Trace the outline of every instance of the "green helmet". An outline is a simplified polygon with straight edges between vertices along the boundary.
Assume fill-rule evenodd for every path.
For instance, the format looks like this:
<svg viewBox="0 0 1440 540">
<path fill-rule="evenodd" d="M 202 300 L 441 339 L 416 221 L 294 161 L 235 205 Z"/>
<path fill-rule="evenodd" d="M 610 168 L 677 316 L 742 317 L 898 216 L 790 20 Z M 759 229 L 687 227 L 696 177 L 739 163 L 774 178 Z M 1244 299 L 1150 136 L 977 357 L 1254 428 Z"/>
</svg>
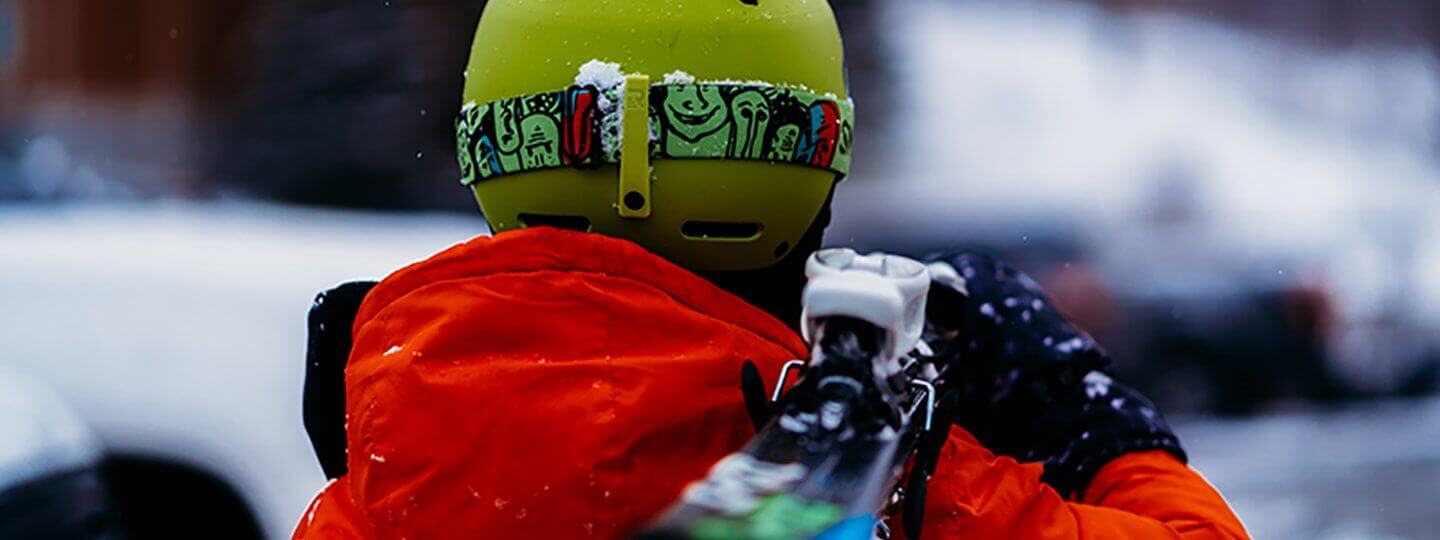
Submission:
<svg viewBox="0 0 1440 540">
<path fill-rule="evenodd" d="M 666 258 L 694 270 L 746 270 L 771 266 L 797 245 L 820 212 L 834 183 L 849 170 L 853 114 L 845 83 L 841 39 L 829 3 L 823 0 L 491 0 L 483 12 L 471 49 L 460 115 L 456 122 L 462 179 L 470 187 L 495 232 L 528 226 L 559 225 L 629 239 Z"/>
</svg>

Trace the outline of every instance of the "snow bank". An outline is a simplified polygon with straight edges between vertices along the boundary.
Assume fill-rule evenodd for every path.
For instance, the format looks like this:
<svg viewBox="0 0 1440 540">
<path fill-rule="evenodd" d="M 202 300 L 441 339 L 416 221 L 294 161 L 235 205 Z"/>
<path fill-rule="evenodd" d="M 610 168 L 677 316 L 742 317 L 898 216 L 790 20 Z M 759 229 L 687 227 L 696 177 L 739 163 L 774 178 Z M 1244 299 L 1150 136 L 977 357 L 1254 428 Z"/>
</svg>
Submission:
<svg viewBox="0 0 1440 540">
<path fill-rule="evenodd" d="M 58 472 L 75 470 L 96 464 L 100 454 L 99 442 L 91 431 L 61 398 L 40 382 L 5 369 L 0 369 L 0 437 L 0 491 Z"/>
<path fill-rule="evenodd" d="M 201 466 L 232 482 L 252 505 L 270 537 L 285 538 L 323 480 L 301 426 L 300 409 L 306 314 L 315 293 L 347 280 L 380 278 L 406 264 L 486 231 L 478 217 L 380 215 L 318 211 L 254 204 L 161 203 L 126 205 L 0 205 L 0 336 L 0 367 L 22 372 L 49 385 L 95 430 L 107 448 L 162 457 Z"/>
</svg>

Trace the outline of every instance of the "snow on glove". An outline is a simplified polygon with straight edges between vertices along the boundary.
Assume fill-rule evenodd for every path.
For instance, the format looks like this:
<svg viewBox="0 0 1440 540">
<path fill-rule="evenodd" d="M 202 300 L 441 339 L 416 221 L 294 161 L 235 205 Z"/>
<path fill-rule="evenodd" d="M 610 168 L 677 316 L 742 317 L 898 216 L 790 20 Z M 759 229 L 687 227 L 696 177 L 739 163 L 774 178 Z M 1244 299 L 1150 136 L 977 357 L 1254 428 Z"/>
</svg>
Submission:
<svg viewBox="0 0 1440 540">
<path fill-rule="evenodd" d="M 1092 339 L 1066 320 L 1031 277 L 985 255 L 967 254 L 931 259 L 948 264 L 966 281 L 969 299 L 955 308 L 963 312 L 947 322 L 958 326 L 953 342 L 936 350 L 951 364 L 949 377 L 959 392 L 955 421 L 994 452 L 1024 461 L 1039 461 L 1045 464 L 1044 480 L 1064 496 L 1077 499 L 1101 466 L 1128 452 L 1160 449 L 1186 460 L 1176 436 L 1149 400 L 1138 392 L 1114 381 L 1112 360 Z"/>
</svg>

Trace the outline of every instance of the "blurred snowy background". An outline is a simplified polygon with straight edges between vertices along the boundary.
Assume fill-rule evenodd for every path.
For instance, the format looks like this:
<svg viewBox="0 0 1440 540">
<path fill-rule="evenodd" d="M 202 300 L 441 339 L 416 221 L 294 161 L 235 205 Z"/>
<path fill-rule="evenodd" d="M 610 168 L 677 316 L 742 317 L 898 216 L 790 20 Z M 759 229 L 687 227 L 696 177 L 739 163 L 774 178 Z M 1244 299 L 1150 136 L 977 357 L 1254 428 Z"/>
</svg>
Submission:
<svg viewBox="0 0 1440 540">
<path fill-rule="evenodd" d="M 829 243 L 913 253 L 969 247 L 997 252 L 1046 283 L 1064 309 L 1115 353 L 1124 373 L 1169 410 L 1198 467 L 1227 495 L 1258 538 L 1438 538 L 1432 501 L 1440 500 L 1440 191 L 1440 5 L 1430 1 L 1244 0 L 832 0 L 842 20 L 860 123 L 855 173 L 838 190 Z M 450 132 L 479 0 L 319 0 L 308 2 L 145 0 L 0 0 L 0 344 L 0 369 L 53 391 L 94 432 L 100 455 L 92 464 L 135 529 L 151 533 L 186 523 L 230 523 L 237 536 L 284 537 L 322 480 L 298 420 L 305 312 L 313 293 L 347 279 L 372 278 L 485 230 L 470 194 L 458 185 Z M 0 469 L 22 448 L 24 441 L 0 441 Z"/>
</svg>

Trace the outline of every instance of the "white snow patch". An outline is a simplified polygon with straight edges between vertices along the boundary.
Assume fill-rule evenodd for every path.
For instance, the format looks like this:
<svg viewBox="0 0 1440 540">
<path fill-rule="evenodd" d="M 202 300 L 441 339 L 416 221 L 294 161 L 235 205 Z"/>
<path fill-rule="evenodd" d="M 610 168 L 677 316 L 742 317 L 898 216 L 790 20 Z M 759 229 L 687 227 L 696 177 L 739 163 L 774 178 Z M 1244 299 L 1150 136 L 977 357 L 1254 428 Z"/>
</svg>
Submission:
<svg viewBox="0 0 1440 540">
<path fill-rule="evenodd" d="M 676 70 L 664 75 L 664 84 L 692 84 L 697 80 L 694 76 L 682 70 Z"/>
<path fill-rule="evenodd" d="M 1094 399 L 1094 398 L 1108 395 L 1108 393 L 1113 381 L 1110 377 L 1098 371 L 1092 371 L 1083 378 L 1087 398 Z"/>
<path fill-rule="evenodd" d="M 1080 349 L 1085 345 L 1084 340 L 1078 337 L 1075 337 L 1060 343 L 1054 346 L 1055 350 L 1062 353 L 1068 353 L 1076 351 Z"/>
<path fill-rule="evenodd" d="M 1416 400 L 1391 400 L 1336 409 L 1294 410 L 1243 419 L 1176 418 L 1174 424 L 1194 465 L 1231 503 L 1255 538 L 1338 538 L 1328 533 L 1342 522 L 1360 518 L 1393 536 L 1370 535 L 1375 538 L 1428 538 L 1433 528 L 1433 511 L 1426 504 L 1409 504 L 1413 500 L 1433 500 L 1440 488 L 1433 480 L 1440 469 L 1440 398 Z M 1365 504 L 1356 506 L 1344 494 L 1364 493 Z"/>
<path fill-rule="evenodd" d="M 992 318 L 992 319 L 996 317 L 996 312 L 992 304 L 987 302 L 982 304 L 979 308 L 979 312 L 983 315 Z"/>
<path fill-rule="evenodd" d="M 581 66 L 575 78 L 575 84 L 582 86 L 593 86 L 600 91 L 596 102 L 599 114 L 602 153 L 612 158 L 616 157 L 623 140 L 623 119 L 622 108 L 626 82 L 625 75 L 618 63 L 608 62 L 598 59 L 592 59 Z M 656 137 L 652 127 L 650 136 L 653 141 Z"/>
<path fill-rule="evenodd" d="M 100 446 L 94 435 L 60 397 L 42 383 L 22 374 L 0 369 L 0 491 L 55 472 L 72 470 L 92 464 L 99 458 Z"/>
<path fill-rule="evenodd" d="M 601 88 L 610 88 L 622 84 L 625 76 L 618 63 L 604 61 L 597 59 L 593 59 L 580 66 L 574 81 L 579 86 L 591 85 Z"/>
</svg>

